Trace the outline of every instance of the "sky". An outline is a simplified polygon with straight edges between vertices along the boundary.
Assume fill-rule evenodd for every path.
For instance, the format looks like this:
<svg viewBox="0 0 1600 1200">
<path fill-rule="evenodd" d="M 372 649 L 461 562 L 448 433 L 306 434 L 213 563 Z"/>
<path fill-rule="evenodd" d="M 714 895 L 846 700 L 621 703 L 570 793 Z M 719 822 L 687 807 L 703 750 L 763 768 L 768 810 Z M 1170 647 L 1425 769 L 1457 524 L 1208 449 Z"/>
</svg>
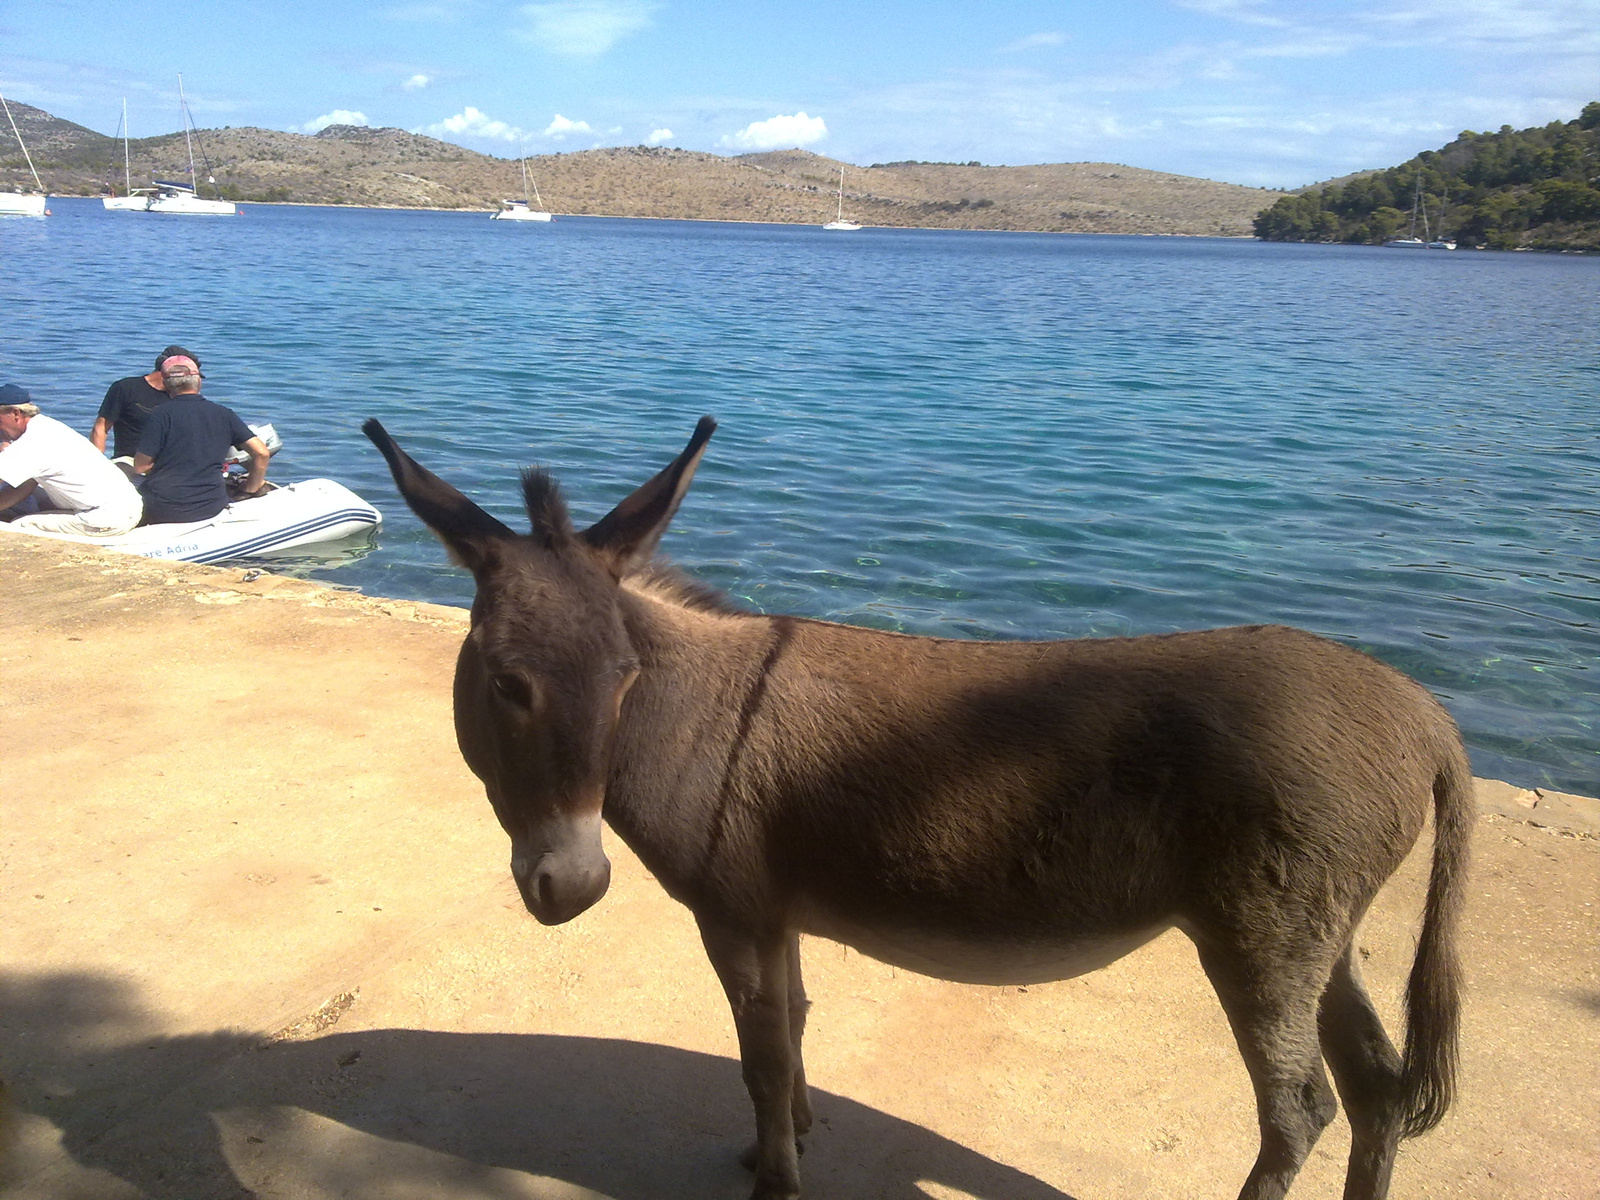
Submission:
<svg viewBox="0 0 1600 1200">
<path fill-rule="evenodd" d="M 1254 186 L 1292 187 L 1403 161 L 1462 132 L 1569 120 L 1600 94 L 1600 0 L 938 0 L 811 0 L 807 4 L 671 0 L 390 0 L 373 4 L 299 0 L 0 0 L 0 93 L 108 134 L 117 132 L 124 98 L 133 137 L 179 130 L 178 72 L 197 126 L 250 125 L 309 133 L 334 123 L 401 127 L 502 157 L 644 143 L 726 154 L 797 146 L 859 165 L 908 159 L 1003 164 L 1104 161 Z"/>
</svg>

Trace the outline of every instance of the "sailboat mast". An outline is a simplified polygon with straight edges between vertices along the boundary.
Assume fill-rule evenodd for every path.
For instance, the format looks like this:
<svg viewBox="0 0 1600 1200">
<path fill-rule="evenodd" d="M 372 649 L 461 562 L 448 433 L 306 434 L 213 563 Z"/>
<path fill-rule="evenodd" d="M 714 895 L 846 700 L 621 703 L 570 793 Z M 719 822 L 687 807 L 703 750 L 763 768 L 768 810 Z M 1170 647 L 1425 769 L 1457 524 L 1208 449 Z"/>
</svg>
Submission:
<svg viewBox="0 0 1600 1200">
<path fill-rule="evenodd" d="M 842 192 L 845 173 L 844 167 L 841 167 L 836 220 L 842 221 Z"/>
<path fill-rule="evenodd" d="M 198 196 L 198 183 L 194 168 L 192 136 L 191 132 L 192 122 L 187 107 L 183 89 L 181 71 L 178 75 L 178 82 L 180 93 L 180 104 L 185 120 L 185 132 L 189 163 L 189 174 L 192 191 Z"/>
<path fill-rule="evenodd" d="M 123 103 L 123 132 L 125 164 L 125 196 L 131 195 L 131 171 L 129 155 L 129 144 L 126 103 L 125 97 Z"/>
<path fill-rule="evenodd" d="M 14 118 L 10 112 L 9 105 L 5 103 L 3 96 L 0 96 L 0 108 L 3 108 L 10 124 L 14 135 L 22 148 L 24 155 L 34 179 L 37 188 L 43 193 L 44 189 L 25 143 L 21 137 Z"/>
</svg>

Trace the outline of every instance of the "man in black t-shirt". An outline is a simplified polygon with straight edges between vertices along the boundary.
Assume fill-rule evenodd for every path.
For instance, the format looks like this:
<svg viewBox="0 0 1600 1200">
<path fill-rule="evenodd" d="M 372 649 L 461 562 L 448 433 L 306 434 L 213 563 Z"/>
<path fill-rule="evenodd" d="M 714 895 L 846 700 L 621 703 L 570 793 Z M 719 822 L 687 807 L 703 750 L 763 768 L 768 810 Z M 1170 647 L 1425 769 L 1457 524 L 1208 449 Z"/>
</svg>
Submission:
<svg viewBox="0 0 1600 1200">
<path fill-rule="evenodd" d="M 154 369 L 150 374 L 119 379 L 108 388 L 90 434 L 90 441 L 104 452 L 108 433 L 114 433 L 114 457 L 131 456 L 136 453 L 144 426 L 151 412 L 170 398 L 164 388 L 161 372 L 164 362 L 169 358 L 183 356 L 198 364 L 198 358 L 181 346 L 170 345 L 157 356 Z"/>
<path fill-rule="evenodd" d="M 134 470 L 145 477 L 142 492 L 146 524 L 209 520 L 229 504 L 224 477 L 224 460 L 230 449 L 236 446 L 250 454 L 251 463 L 243 491 L 249 496 L 261 492 L 270 455 L 263 441 L 230 409 L 201 397 L 199 366 L 188 356 L 174 356 L 165 361 L 162 374 L 169 401 L 153 410 L 145 426 L 134 461 Z"/>
</svg>

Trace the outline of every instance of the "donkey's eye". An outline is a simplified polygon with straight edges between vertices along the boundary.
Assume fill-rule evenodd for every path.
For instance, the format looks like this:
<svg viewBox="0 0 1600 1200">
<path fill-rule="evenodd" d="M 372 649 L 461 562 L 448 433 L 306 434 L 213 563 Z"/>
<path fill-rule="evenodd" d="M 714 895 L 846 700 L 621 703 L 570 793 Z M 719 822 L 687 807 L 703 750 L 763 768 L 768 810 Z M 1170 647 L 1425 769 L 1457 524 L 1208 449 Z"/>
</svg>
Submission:
<svg viewBox="0 0 1600 1200">
<path fill-rule="evenodd" d="M 532 692 L 528 681 L 522 676 L 511 673 L 497 673 L 491 676 L 491 685 L 497 694 L 508 701 L 524 708 L 531 707 L 532 701 Z"/>
</svg>

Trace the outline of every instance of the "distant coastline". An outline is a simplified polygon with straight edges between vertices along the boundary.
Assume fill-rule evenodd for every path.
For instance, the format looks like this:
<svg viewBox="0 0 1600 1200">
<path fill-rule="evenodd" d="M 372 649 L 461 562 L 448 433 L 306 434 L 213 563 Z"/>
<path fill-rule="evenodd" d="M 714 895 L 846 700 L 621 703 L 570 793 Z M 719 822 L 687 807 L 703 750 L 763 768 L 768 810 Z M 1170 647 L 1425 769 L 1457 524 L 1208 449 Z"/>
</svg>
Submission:
<svg viewBox="0 0 1600 1200">
<path fill-rule="evenodd" d="M 637 145 L 531 157 L 527 164 L 550 209 L 562 215 L 819 225 L 835 217 L 842 167 L 844 215 L 864 226 L 929 229 L 1248 237 L 1254 217 L 1284 193 L 1108 163 L 1071 163 L 1024 166 L 907 162 L 855 166 L 798 149 L 729 156 Z M 334 125 L 312 135 L 245 127 L 199 130 L 195 150 L 224 198 L 243 204 L 287 203 L 313 206 L 484 212 L 523 192 L 518 160 L 496 158 L 404 130 Z M 97 196 L 125 186 L 122 142 L 30 106 L 11 106 L 47 189 L 56 196 Z M 184 178 L 189 153 L 182 133 L 129 141 L 130 175 L 136 187 L 152 178 Z M 23 183 L 27 169 L 20 152 L 0 141 L 0 187 Z"/>
</svg>

